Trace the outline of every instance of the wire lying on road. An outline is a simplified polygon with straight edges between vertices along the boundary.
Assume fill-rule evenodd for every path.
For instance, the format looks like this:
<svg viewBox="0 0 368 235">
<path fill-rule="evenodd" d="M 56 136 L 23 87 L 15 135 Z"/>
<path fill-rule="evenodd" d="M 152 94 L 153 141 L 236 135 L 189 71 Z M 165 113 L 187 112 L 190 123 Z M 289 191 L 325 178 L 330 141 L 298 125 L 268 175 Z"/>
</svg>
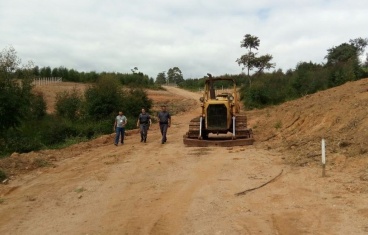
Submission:
<svg viewBox="0 0 368 235">
<path fill-rule="evenodd" d="M 235 193 L 235 196 L 245 195 L 247 192 L 255 190 L 260 188 L 274 181 L 283 173 L 283 168 L 280 173 L 275 177 L 269 181 L 257 187 L 249 189 L 246 190 L 238 193 Z"/>
</svg>

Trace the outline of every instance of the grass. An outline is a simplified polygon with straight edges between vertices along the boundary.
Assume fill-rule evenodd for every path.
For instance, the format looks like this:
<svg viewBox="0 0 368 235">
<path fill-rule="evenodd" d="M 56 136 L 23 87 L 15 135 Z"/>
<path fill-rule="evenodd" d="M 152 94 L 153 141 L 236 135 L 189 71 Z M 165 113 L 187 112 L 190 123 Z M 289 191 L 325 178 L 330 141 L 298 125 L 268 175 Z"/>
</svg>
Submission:
<svg viewBox="0 0 368 235">
<path fill-rule="evenodd" d="M 282 122 L 279 120 L 275 123 L 274 128 L 276 129 L 280 129 L 282 126 Z"/>
<path fill-rule="evenodd" d="M 200 148 L 198 149 L 193 150 L 187 155 L 191 155 L 200 156 L 211 154 L 210 153 L 212 150 L 209 148 Z"/>
<path fill-rule="evenodd" d="M 40 167 L 46 167 L 50 165 L 50 163 L 45 159 L 40 158 L 36 158 L 34 161 L 35 166 Z"/>
<path fill-rule="evenodd" d="M 76 193 L 81 193 L 87 190 L 83 187 L 81 187 L 74 190 Z"/>
<path fill-rule="evenodd" d="M 72 145 L 91 140 L 86 137 L 69 137 L 71 138 L 67 138 L 64 142 L 57 144 L 54 145 L 49 148 L 51 149 L 60 149 L 68 147 Z"/>
</svg>

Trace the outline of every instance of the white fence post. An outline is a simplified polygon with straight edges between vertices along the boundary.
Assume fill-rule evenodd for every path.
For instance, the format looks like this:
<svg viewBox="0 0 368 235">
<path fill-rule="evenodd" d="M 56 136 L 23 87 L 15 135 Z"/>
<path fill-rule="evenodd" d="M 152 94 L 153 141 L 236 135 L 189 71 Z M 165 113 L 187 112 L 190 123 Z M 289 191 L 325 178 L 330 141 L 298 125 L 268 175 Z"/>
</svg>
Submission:
<svg viewBox="0 0 368 235">
<path fill-rule="evenodd" d="M 34 78 L 33 82 L 33 86 L 34 85 L 38 86 L 51 84 L 55 83 L 59 83 L 62 82 L 62 77 L 44 77 L 42 78 Z"/>
<path fill-rule="evenodd" d="M 325 147 L 325 141 L 323 138 L 321 144 L 322 150 L 321 148 L 322 152 L 322 177 L 325 177 L 325 166 L 326 162 Z"/>
</svg>

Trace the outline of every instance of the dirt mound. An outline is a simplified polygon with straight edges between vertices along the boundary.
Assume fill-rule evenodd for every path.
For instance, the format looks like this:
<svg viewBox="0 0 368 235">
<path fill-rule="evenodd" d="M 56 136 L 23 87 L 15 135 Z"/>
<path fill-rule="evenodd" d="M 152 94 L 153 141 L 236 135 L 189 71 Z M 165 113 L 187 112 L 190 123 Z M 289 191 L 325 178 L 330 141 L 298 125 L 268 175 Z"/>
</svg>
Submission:
<svg viewBox="0 0 368 235">
<path fill-rule="evenodd" d="M 286 151 L 291 152 L 293 157 L 289 160 L 293 163 L 301 165 L 317 161 L 318 162 L 320 158 L 321 140 L 323 137 L 326 141 L 326 149 L 327 153 L 333 156 L 340 155 L 346 157 L 368 157 L 368 78 L 354 82 L 349 82 L 341 86 L 316 93 L 312 95 L 308 95 L 298 100 L 287 102 L 281 105 L 259 110 L 255 110 L 248 113 L 248 118 L 252 127 L 257 141 L 265 144 L 267 148 L 275 148 L 281 151 Z"/>
</svg>

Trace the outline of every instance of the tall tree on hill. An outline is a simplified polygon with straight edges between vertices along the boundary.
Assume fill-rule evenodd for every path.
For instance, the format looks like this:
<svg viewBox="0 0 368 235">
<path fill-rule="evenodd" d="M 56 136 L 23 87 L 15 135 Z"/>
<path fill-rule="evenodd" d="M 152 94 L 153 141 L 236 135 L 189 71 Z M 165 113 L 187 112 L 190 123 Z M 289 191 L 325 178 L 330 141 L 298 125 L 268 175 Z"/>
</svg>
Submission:
<svg viewBox="0 0 368 235">
<path fill-rule="evenodd" d="M 359 56 L 363 53 L 365 48 L 368 44 L 368 39 L 356 38 L 358 39 L 352 39 L 347 43 L 343 43 L 338 46 L 327 49 L 328 53 L 325 57 L 327 60 L 327 65 L 335 65 L 335 64 L 347 62 L 353 60 L 357 61 L 359 64 Z"/>
<path fill-rule="evenodd" d="M 167 73 L 167 79 L 169 83 L 174 83 L 178 84 L 182 82 L 183 80 L 184 82 L 184 80 L 181 70 L 177 67 L 172 67 L 174 68 L 170 68 Z"/>
<path fill-rule="evenodd" d="M 165 71 L 158 73 L 157 77 L 156 78 L 156 84 L 163 85 L 161 84 L 166 84 L 166 76 Z"/>
<path fill-rule="evenodd" d="M 330 69 L 329 80 L 329 86 L 331 87 L 343 84 L 348 81 L 353 81 L 362 78 L 364 75 L 364 71 L 362 68 L 362 63 L 359 58 L 360 55 L 363 54 L 365 48 L 368 44 L 368 39 L 356 38 L 358 39 L 352 39 L 347 43 L 343 43 L 337 46 L 327 49 L 328 53 L 325 57 L 327 60 L 326 66 Z"/>
<path fill-rule="evenodd" d="M 275 63 L 273 63 L 269 62 L 273 59 L 273 56 L 269 54 L 258 56 L 257 57 L 258 53 L 253 52 L 252 49 L 257 50 L 260 44 L 260 40 L 258 37 L 250 35 L 251 34 L 246 34 L 241 42 L 240 48 L 245 48 L 247 49 L 247 53 L 243 55 L 235 61 L 239 64 L 243 66 L 242 70 L 247 69 L 247 75 L 249 80 L 249 84 L 251 87 L 251 78 L 249 73 L 254 69 L 257 69 L 256 73 L 261 73 L 266 69 L 270 69 L 275 67 Z"/>
</svg>

